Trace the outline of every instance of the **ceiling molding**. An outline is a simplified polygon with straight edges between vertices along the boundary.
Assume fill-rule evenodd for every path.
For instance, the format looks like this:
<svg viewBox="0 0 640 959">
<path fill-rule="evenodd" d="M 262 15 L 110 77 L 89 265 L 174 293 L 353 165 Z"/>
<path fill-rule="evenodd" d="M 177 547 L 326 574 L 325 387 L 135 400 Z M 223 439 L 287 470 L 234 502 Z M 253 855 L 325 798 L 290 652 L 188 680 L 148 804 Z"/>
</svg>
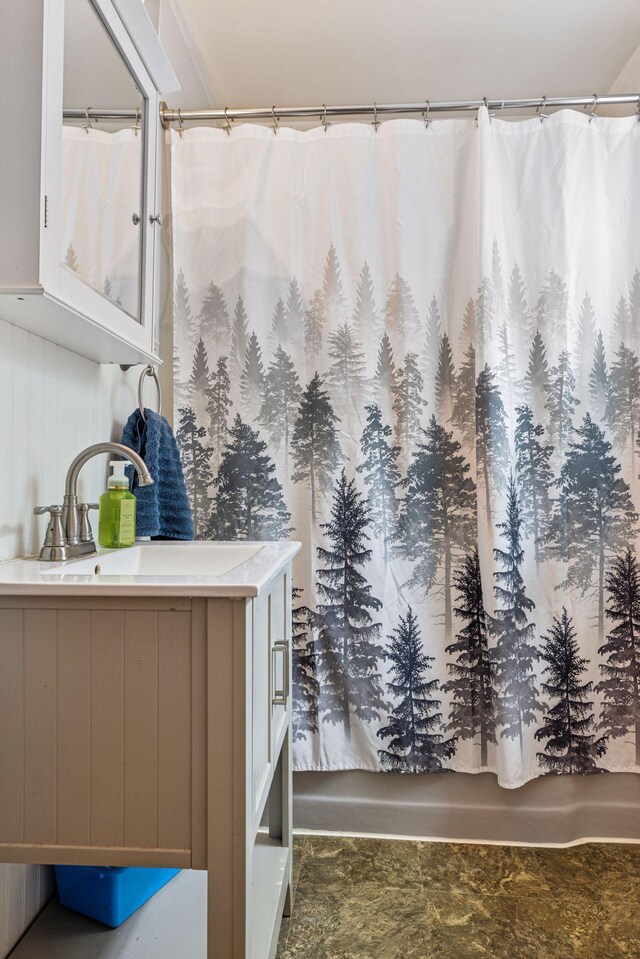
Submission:
<svg viewBox="0 0 640 959">
<path fill-rule="evenodd" d="M 640 45 L 628 60 L 610 89 L 609 93 L 632 93 L 637 92 L 640 96 Z"/>
<path fill-rule="evenodd" d="M 213 108 L 218 106 L 208 73 L 197 45 L 193 39 L 185 16 L 178 0 L 165 0 L 172 13 L 181 35 L 195 71 L 209 102 L 202 106 Z"/>
</svg>

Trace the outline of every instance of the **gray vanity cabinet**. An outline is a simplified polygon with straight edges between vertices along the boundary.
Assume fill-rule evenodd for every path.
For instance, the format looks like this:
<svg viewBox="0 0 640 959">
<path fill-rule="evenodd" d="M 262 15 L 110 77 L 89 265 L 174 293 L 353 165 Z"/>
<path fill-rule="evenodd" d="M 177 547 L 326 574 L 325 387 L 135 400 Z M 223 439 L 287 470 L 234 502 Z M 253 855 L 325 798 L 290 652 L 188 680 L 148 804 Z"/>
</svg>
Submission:
<svg viewBox="0 0 640 959">
<path fill-rule="evenodd" d="M 0 861 L 179 867 L 207 871 L 208 959 L 273 959 L 282 915 L 290 908 L 291 866 L 291 734 L 290 665 L 291 635 L 290 564 L 285 565 L 256 597 L 227 598 L 55 596 L 0 597 Z M 16 956 L 38 959 L 38 925 L 47 923 L 47 910 L 17 950 Z M 55 943 L 48 942 L 47 959 L 56 958 Z M 193 915 L 193 923 L 206 921 L 204 916 Z"/>
</svg>

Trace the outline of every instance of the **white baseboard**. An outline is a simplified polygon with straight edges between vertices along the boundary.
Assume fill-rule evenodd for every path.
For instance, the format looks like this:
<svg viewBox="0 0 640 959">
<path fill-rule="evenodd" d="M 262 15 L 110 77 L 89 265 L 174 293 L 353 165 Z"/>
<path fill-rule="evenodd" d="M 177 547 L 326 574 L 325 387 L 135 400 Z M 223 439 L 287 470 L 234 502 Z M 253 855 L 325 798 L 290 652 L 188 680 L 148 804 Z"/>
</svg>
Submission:
<svg viewBox="0 0 640 959">
<path fill-rule="evenodd" d="M 294 779 L 294 825 L 297 832 L 321 832 L 361 836 L 524 845 L 566 846 L 589 842 L 640 842 L 640 776 L 632 774 L 615 774 L 587 777 L 556 777 L 537 780 L 516 790 L 501 789 L 491 774 L 475 776 L 460 774 L 412 776 L 382 773 L 349 772 L 345 773 L 296 773 Z"/>
</svg>

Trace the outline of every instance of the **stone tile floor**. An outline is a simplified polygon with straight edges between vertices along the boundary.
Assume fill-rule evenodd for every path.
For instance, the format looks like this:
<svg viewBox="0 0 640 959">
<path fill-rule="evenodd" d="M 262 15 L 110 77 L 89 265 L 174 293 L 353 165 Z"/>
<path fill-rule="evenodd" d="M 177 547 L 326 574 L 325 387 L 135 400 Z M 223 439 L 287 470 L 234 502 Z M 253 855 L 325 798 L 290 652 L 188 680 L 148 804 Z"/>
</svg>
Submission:
<svg viewBox="0 0 640 959">
<path fill-rule="evenodd" d="M 545 849 L 315 836 L 296 837 L 294 856 L 295 901 L 292 919 L 284 921 L 276 959 L 578 959 L 640 959 L 640 845 L 592 844 L 563 849 Z"/>
</svg>

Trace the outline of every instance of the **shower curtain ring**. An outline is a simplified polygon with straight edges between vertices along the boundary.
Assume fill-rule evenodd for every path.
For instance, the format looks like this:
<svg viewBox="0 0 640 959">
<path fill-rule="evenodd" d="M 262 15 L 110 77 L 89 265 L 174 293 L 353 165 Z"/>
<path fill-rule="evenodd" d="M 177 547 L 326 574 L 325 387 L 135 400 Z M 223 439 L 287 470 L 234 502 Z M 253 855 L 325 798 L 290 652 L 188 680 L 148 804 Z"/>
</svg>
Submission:
<svg viewBox="0 0 640 959">
<path fill-rule="evenodd" d="M 432 122 L 429 117 L 430 105 L 430 101 L 428 98 L 426 101 L 426 108 L 422 115 L 424 119 L 425 124 L 425 128 L 428 130 L 430 123 Z"/>
<path fill-rule="evenodd" d="M 227 135 L 231 135 L 232 129 L 231 122 L 228 116 L 228 107 L 224 108 L 225 119 L 226 123 L 224 128 Z"/>
<path fill-rule="evenodd" d="M 276 105 L 272 106 L 273 130 L 274 135 L 276 135 L 278 131 L 279 123 L 275 113 L 275 106 Z"/>
<path fill-rule="evenodd" d="M 638 122 L 640 122 L 640 97 L 638 98 L 637 107 L 637 114 L 636 114 Z"/>
<path fill-rule="evenodd" d="M 329 124 L 327 120 L 327 109 L 326 104 L 323 104 L 322 125 L 326 134 Z"/>
<path fill-rule="evenodd" d="M 483 98 L 483 104 L 487 111 L 488 119 L 489 117 L 489 121 L 491 124 L 492 119 L 495 114 L 493 114 L 490 112 L 488 99 L 485 95 Z M 477 123 L 477 119 L 476 117 L 476 121 Z"/>
<path fill-rule="evenodd" d="M 540 119 L 541 125 L 545 119 L 549 117 L 544 111 L 547 99 L 546 95 L 544 95 L 537 109 L 537 113 Z"/>
<path fill-rule="evenodd" d="M 597 94 L 594 94 L 591 111 L 590 110 L 588 120 L 590 124 L 595 116 L 597 118 L 596 110 L 599 98 Z"/>
<path fill-rule="evenodd" d="M 177 109 L 178 121 L 178 131 L 180 139 L 182 139 L 184 130 L 184 122 L 182 118 L 180 108 Z"/>
<path fill-rule="evenodd" d="M 92 108 L 89 106 L 85 108 L 85 123 L 83 127 L 88 135 L 90 129 L 92 129 L 92 124 L 90 114 Z"/>
<path fill-rule="evenodd" d="M 375 101 L 374 101 L 373 105 L 374 119 L 372 126 L 373 125 L 376 132 L 377 132 L 379 126 L 379 122 L 377 118 L 377 105 Z"/>
</svg>

